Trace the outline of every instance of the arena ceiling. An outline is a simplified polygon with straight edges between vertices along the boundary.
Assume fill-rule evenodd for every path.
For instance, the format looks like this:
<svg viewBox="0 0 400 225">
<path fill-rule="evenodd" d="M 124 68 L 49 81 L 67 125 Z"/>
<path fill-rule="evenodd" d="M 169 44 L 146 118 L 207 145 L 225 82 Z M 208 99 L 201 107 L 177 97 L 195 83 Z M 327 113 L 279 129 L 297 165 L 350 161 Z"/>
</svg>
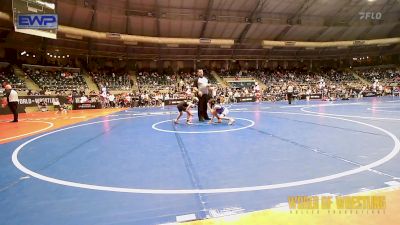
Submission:
<svg viewBox="0 0 400 225">
<path fill-rule="evenodd" d="M 368 54 L 375 55 L 400 52 L 400 45 L 359 47 L 344 49 L 336 49 L 270 48 L 266 49 L 261 46 L 261 40 L 296 41 L 340 41 L 364 39 L 375 39 L 393 37 L 400 37 L 400 0 L 56 0 L 56 10 L 59 16 L 59 24 L 95 31 L 159 37 L 214 38 L 235 39 L 235 45 L 228 48 L 207 45 L 193 46 L 187 45 L 183 46 L 154 44 L 130 43 L 123 44 L 110 40 L 97 40 L 86 38 L 76 39 L 59 34 L 57 40 L 47 40 L 12 32 L 12 25 L 3 21 L 0 22 L 1 35 L 4 40 L 5 45 L 21 47 L 21 42 L 29 46 L 40 41 L 41 45 L 33 45 L 43 48 L 61 48 L 81 54 L 88 54 L 121 57 L 152 59 L 176 58 L 187 59 L 249 59 L 282 58 L 350 57 Z M 0 10 L 11 14 L 11 0 L 0 0 L 8 3 L 1 6 Z M 376 18 L 360 19 L 360 12 L 370 12 Z"/>
</svg>

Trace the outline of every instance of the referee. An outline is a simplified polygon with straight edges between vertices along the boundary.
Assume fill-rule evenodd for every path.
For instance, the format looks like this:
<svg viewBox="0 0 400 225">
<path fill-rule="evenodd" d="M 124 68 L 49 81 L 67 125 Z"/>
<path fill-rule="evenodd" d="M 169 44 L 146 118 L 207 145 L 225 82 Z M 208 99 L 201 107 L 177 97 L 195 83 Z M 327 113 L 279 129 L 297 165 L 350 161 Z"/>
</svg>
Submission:
<svg viewBox="0 0 400 225">
<path fill-rule="evenodd" d="M 196 90 L 197 88 L 199 101 L 198 106 L 198 117 L 200 122 L 202 122 L 206 120 L 210 120 L 210 119 L 207 113 L 207 104 L 209 99 L 210 99 L 208 91 L 209 87 L 208 80 L 205 76 L 204 78 L 203 70 L 198 68 L 197 73 L 198 77 L 194 82 L 194 86 Z"/>
<path fill-rule="evenodd" d="M 13 90 L 10 84 L 6 84 L 4 88 L 5 88 L 5 96 L 3 96 L 7 98 L 7 103 L 10 110 L 13 114 L 14 116 L 14 120 L 9 122 L 18 122 L 18 101 L 19 103 L 18 94 L 15 90 Z"/>
<path fill-rule="evenodd" d="M 289 84 L 287 88 L 287 95 L 288 103 L 291 104 L 293 96 L 294 88 L 291 82 L 289 82 Z"/>
</svg>

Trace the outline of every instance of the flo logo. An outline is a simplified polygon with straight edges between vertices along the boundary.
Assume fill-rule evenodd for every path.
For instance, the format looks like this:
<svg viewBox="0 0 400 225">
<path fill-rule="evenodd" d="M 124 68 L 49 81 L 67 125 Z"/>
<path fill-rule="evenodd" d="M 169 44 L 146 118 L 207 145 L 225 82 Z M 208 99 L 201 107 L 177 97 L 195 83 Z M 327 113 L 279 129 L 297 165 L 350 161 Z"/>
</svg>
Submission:
<svg viewBox="0 0 400 225">
<path fill-rule="evenodd" d="M 360 20 L 380 20 L 382 17 L 382 13 L 380 12 L 359 12 L 360 18 Z"/>
</svg>

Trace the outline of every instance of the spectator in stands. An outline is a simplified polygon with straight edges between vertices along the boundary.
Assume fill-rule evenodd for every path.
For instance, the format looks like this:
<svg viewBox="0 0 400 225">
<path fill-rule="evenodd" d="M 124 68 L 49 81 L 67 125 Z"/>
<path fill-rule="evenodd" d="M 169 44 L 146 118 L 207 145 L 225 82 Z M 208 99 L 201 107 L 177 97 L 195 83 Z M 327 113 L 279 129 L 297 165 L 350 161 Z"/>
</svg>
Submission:
<svg viewBox="0 0 400 225">
<path fill-rule="evenodd" d="M 115 98 L 114 94 L 110 93 L 108 96 L 109 101 L 110 105 L 110 107 L 114 108 L 115 107 L 115 103 L 114 100 L 115 102 Z"/>
<path fill-rule="evenodd" d="M 38 104 L 39 111 L 44 112 L 48 111 L 47 104 L 46 102 L 42 101 Z"/>
<path fill-rule="evenodd" d="M 45 90 L 44 95 L 51 95 L 51 91 L 49 90 Z"/>
<path fill-rule="evenodd" d="M 88 102 L 88 98 L 84 95 L 80 98 L 80 103 L 87 103 Z"/>
</svg>

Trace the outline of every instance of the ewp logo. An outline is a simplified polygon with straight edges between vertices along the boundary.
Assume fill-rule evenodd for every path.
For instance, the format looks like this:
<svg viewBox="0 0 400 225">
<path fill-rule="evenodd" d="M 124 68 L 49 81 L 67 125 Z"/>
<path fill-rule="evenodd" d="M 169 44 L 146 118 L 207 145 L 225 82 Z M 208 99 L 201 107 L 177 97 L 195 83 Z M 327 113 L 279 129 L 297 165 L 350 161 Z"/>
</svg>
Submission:
<svg viewBox="0 0 400 225">
<path fill-rule="evenodd" d="M 58 18 L 57 14 L 19 14 L 17 17 L 17 29 L 57 29 L 58 25 Z"/>
</svg>

